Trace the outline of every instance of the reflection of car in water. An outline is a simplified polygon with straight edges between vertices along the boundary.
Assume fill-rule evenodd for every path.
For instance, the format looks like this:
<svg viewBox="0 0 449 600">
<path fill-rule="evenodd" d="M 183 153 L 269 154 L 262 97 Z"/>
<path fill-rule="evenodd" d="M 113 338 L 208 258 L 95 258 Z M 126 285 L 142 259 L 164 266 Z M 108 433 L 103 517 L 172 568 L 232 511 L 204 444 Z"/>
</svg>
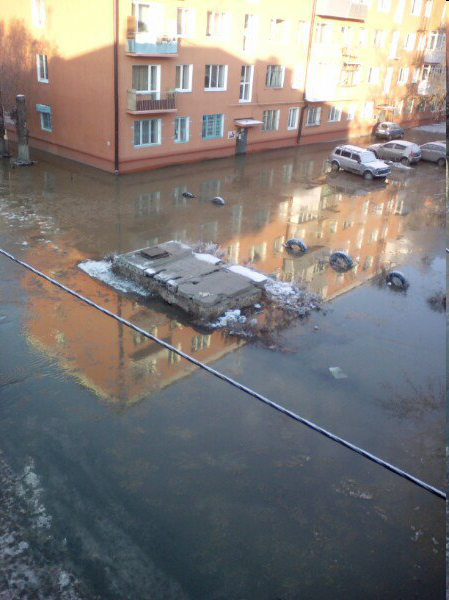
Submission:
<svg viewBox="0 0 449 600">
<path fill-rule="evenodd" d="M 373 191 L 380 191 L 387 188 L 387 182 L 383 179 L 377 179 L 373 181 L 365 182 L 365 180 L 354 177 L 348 173 L 343 172 L 331 172 L 327 174 L 326 183 L 337 192 L 353 196 L 362 196 L 373 193 Z"/>
</svg>

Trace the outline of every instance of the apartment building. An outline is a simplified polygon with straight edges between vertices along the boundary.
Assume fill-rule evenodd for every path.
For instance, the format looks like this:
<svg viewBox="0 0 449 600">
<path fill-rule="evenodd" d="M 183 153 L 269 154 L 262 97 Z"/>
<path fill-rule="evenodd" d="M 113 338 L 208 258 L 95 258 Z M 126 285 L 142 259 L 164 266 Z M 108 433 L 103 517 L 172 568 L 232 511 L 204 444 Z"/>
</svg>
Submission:
<svg viewBox="0 0 449 600">
<path fill-rule="evenodd" d="M 16 93 L 26 94 L 31 146 L 113 172 L 124 173 L 244 153 L 346 138 L 369 133 L 378 119 L 392 119 L 409 126 L 437 119 L 445 86 L 445 0 L 288 0 L 278 6 L 270 0 L 233 0 L 212 2 L 199 0 L 98 0 L 94 3 L 80 0 L 75 7 L 66 0 L 18 0 L 1 8 L 0 48 L 3 62 L 0 73 L 4 107 L 10 111 Z M 10 121 L 9 136 L 15 137 Z"/>
</svg>

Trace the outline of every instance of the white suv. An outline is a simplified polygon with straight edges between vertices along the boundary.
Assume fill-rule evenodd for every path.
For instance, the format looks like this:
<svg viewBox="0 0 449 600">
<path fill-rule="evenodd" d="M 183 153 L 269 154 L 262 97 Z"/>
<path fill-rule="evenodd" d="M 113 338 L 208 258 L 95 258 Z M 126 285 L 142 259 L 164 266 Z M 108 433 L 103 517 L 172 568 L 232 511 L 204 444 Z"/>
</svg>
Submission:
<svg viewBox="0 0 449 600">
<path fill-rule="evenodd" d="M 342 145 L 337 147 L 330 153 L 329 161 L 333 171 L 337 171 L 341 169 L 361 175 L 367 180 L 372 180 L 376 178 L 386 178 L 390 173 L 390 168 L 386 163 L 376 158 L 373 152 L 353 145 Z"/>
</svg>

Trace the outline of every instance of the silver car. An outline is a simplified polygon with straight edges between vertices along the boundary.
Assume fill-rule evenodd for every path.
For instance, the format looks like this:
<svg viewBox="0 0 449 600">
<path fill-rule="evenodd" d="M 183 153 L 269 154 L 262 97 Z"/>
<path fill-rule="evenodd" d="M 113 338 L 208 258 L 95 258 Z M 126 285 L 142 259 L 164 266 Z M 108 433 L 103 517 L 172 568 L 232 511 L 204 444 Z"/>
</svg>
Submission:
<svg viewBox="0 0 449 600">
<path fill-rule="evenodd" d="M 421 157 L 421 152 L 420 148 L 417 144 L 410 142 L 401 140 L 392 142 L 372 144 L 367 148 L 374 153 L 376 157 L 385 160 L 400 162 L 404 165 L 409 165 L 418 162 Z"/>
<path fill-rule="evenodd" d="M 446 162 L 446 141 L 435 141 L 426 143 L 420 146 L 421 152 L 421 159 L 424 160 L 434 162 L 438 164 L 438 166 L 445 166 Z"/>
<path fill-rule="evenodd" d="M 388 165 L 382 161 L 377 159 L 373 152 L 364 149 L 353 145 L 342 145 L 337 147 L 330 153 L 329 161 L 334 172 L 340 171 L 340 169 L 361 175 L 367 180 L 372 180 L 376 178 L 386 178 L 390 173 L 390 169 Z"/>
</svg>

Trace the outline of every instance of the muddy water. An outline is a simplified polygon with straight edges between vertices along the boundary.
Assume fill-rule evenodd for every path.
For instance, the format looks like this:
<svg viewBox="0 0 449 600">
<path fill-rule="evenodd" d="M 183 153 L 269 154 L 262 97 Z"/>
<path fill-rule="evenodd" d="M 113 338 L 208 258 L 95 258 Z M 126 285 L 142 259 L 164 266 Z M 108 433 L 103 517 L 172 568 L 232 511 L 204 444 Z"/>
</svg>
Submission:
<svg viewBox="0 0 449 600">
<path fill-rule="evenodd" d="M 320 437 L 184 363 L 175 356 L 0 259 L 0 447 L 8 486 L 10 520 L 0 520 L 0 535 L 15 530 L 15 539 L 0 547 L 17 588 L 41 590 L 42 597 L 160 599 L 172 598 L 213 599 L 380 598 L 441 597 L 444 587 L 444 503 Z M 41 156 L 33 168 L 11 170 L 5 163 L 0 170 L 0 246 L 153 333 L 290 408 L 441 488 L 444 484 L 444 313 L 427 300 L 445 286 L 444 170 L 430 164 L 394 171 L 387 184 L 366 183 L 353 175 L 326 173 L 327 146 L 319 146 L 166 169 L 117 179 L 73 164 Z M 220 332 L 196 331 L 180 313 L 155 300 L 118 291 L 86 275 L 77 264 L 171 239 L 218 243 L 235 263 L 250 265 L 283 281 L 305 283 L 326 300 L 325 310 L 282 330 L 273 343 L 248 343 Z M 400 267 L 412 284 L 406 294 L 393 293 L 378 274 L 392 266 Z M 335 274 L 326 261 L 330 250 L 347 250 L 358 264 L 351 273 Z M 284 240 L 299 236 L 310 250 L 299 258 L 283 251 Z M 335 380 L 328 368 L 339 367 L 348 377 Z M 209 202 L 217 194 L 227 201 L 223 208 Z M 439 137 L 414 131 L 417 142 Z M 195 194 L 194 200 L 182 197 L 184 190 Z"/>
</svg>

